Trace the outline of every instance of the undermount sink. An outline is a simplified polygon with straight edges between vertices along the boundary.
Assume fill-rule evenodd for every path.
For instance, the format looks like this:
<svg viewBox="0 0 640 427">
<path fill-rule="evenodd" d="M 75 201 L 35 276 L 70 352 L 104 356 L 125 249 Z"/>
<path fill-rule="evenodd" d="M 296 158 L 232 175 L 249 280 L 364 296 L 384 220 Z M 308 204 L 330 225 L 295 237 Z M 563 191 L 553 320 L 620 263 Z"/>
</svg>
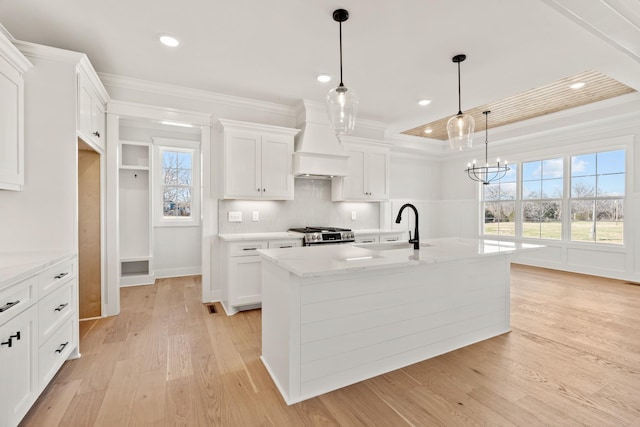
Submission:
<svg viewBox="0 0 640 427">
<path fill-rule="evenodd" d="M 413 244 L 405 241 L 400 242 L 399 240 L 394 242 L 369 243 L 359 244 L 355 244 L 354 246 L 367 249 L 374 250 L 385 250 L 406 249 L 413 248 Z M 432 245 L 425 243 L 421 243 L 420 246 L 423 247 L 428 247 Z"/>
</svg>

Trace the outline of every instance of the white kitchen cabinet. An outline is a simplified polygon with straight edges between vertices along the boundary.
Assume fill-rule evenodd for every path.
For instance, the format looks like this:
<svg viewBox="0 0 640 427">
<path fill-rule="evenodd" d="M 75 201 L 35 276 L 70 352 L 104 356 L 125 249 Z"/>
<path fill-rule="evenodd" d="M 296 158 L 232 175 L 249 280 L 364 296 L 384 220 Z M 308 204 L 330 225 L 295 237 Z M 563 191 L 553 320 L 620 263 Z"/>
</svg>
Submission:
<svg viewBox="0 0 640 427">
<path fill-rule="evenodd" d="M 379 242 L 379 236 L 376 234 L 357 234 L 356 232 L 355 239 L 355 243 L 375 243 Z"/>
<path fill-rule="evenodd" d="M 3 385 L 0 389 L 0 426 L 16 426 L 27 412 L 39 395 L 38 384 L 38 359 L 37 307 L 33 306 L 10 320 L 0 327 L 0 373 Z"/>
<path fill-rule="evenodd" d="M 332 179 L 332 201 L 385 201 L 389 199 L 390 178 L 389 173 L 389 148 L 376 142 L 348 144 L 348 138 L 344 139 L 346 151 L 349 156 L 348 165 L 348 176 Z"/>
<path fill-rule="evenodd" d="M 74 353 L 78 355 L 77 267 L 75 256 L 55 257 L 42 256 L 40 260 L 34 259 L 32 255 L 26 253 L 15 265 L 26 266 L 18 278 L 0 277 L 0 376 L 2 383 L 0 390 L 0 427 L 13 427 L 18 425 L 21 420 L 66 360 Z M 16 272 L 24 267 L 13 267 Z"/>
<path fill-rule="evenodd" d="M 0 32 L 0 189 L 21 191 L 24 184 L 24 83 L 23 74 L 33 66 L 20 51 Z"/>
<path fill-rule="evenodd" d="M 92 142 L 98 146 L 104 148 L 106 139 L 105 132 L 105 121 L 106 123 L 105 108 L 107 98 L 105 94 L 101 92 L 102 86 L 94 84 L 91 78 L 91 74 L 85 71 L 81 68 L 78 74 L 78 89 L 77 93 L 78 113 L 77 121 L 78 125 L 78 133 L 81 138 L 88 142 Z"/>
<path fill-rule="evenodd" d="M 222 278 L 225 288 L 222 304 L 227 314 L 231 315 L 243 310 L 260 307 L 262 300 L 262 275 L 261 271 L 262 259 L 256 251 L 260 249 L 287 248 L 302 246 L 302 238 L 294 239 L 257 240 L 249 240 L 224 242 L 222 252 L 225 260 L 222 271 Z"/>
<path fill-rule="evenodd" d="M 224 153 L 223 158 L 223 193 L 225 199 L 274 200 L 291 200 L 294 196 L 294 180 L 292 166 L 292 161 L 294 142 L 294 137 L 298 130 L 294 129 L 226 120 L 219 120 L 222 127 Z"/>
</svg>

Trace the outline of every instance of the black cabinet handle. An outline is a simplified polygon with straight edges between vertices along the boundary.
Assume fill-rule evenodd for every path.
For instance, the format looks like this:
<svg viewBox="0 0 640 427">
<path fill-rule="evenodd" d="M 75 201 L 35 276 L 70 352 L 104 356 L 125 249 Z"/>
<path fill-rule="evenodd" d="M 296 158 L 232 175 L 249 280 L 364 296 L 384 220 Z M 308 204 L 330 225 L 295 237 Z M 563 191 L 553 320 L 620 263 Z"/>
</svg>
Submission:
<svg viewBox="0 0 640 427">
<path fill-rule="evenodd" d="M 286 245 L 288 246 L 281 246 L 278 248 L 291 248 L 294 246 L 290 245 Z"/>
<path fill-rule="evenodd" d="M 56 353 L 61 353 L 64 349 L 69 343 L 68 341 L 60 345 L 58 349 L 55 350 Z"/>
<path fill-rule="evenodd" d="M 7 345 L 9 348 L 12 347 L 12 340 L 10 337 L 8 340 L 4 342 L 0 342 L 0 346 L 3 345 Z"/>
<path fill-rule="evenodd" d="M 17 300 L 13 302 L 7 302 L 4 306 L 0 307 L 0 313 L 1 313 L 20 303 L 20 300 Z"/>
<path fill-rule="evenodd" d="M 65 304 L 60 304 L 59 306 L 54 309 L 54 311 L 61 311 L 63 309 L 67 306 L 68 306 L 68 303 L 63 303 Z"/>
<path fill-rule="evenodd" d="M 99 138 L 100 138 L 100 134 L 99 131 L 95 131 L 94 133 L 93 131 L 93 135 L 98 137 Z"/>
<path fill-rule="evenodd" d="M 19 341 L 21 338 L 20 331 L 17 331 L 15 335 L 11 335 L 9 338 L 10 340 L 14 338 Z"/>
<path fill-rule="evenodd" d="M 65 273 L 61 273 L 53 277 L 56 279 L 60 279 L 64 277 L 70 273 L 68 272 L 63 272 Z"/>
<path fill-rule="evenodd" d="M 243 251 L 250 251 L 257 250 L 257 248 L 255 247 L 251 247 L 253 248 L 243 248 Z"/>
</svg>

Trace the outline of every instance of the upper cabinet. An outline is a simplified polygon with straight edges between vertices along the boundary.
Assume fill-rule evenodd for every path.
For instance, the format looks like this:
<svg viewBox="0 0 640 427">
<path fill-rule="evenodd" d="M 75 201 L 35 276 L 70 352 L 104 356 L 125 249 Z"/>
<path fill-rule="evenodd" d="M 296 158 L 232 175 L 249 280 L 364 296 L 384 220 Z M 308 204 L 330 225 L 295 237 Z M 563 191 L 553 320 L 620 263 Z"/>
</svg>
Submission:
<svg viewBox="0 0 640 427">
<path fill-rule="evenodd" d="M 294 180 L 292 166 L 292 159 L 294 144 L 294 137 L 300 130 L 295 129 L 228 120 L 220 120 L 223 140 L 224 159 L 223 168 L 223 198 L 228 199 L 269 200 L 292 200 L 294 196 Z"/>
<path fill-rule="evenodd" d="M 20 51 L 0 31 L 0 189 L 21 191 L 24 184 L 24 83 L 23 74 L 33 66 Z"/>
<path fill-rule="evenodd" d="M 384 201 L 389 200 L 390 188 L 389 160 L 390 154 L 389 146 L 383 143 L 354 137 L 342 137 L 346 152 L 349 156 L 348 163 L 348 176 L 332 179 L 332 201 Z"/>
<path fill-rule="evenodd" d="M 106 139 L 105 132 L 105 107 L 108 100 L 108 96 L 103 86 L 99 80 L 95 72 L 88 61 L 81 61 L 78 67 L 77 111 L 78 135 L 87 142 L 91 142 L 99 147 L 104 148 Z"/>
</svg>

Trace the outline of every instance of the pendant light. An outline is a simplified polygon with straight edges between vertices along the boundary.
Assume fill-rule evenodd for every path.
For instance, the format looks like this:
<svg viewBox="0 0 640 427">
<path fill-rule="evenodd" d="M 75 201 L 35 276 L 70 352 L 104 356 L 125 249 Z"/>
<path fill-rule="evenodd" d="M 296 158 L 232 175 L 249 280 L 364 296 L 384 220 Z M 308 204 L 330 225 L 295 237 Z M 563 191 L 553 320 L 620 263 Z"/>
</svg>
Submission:
<svg viewBox="0 0 640 427">
<path fill-rule="evenodd" d="M 340 84 L 335 88 L 330 90 L 326 98 L 326 102 L 329 119 L 331 127 L 337 136 L 353 133 L 355 125 L 355 121 L 358 105 L 358 97 L 354 90 L 344 86 L 342 79 L 342 22 L 345 22 L 349 17 L 348 11 L 344 9 L 338 9 L 333 12 L 333 20 L 339 23 L 340 31 Z"/>
<path fill-rule="evenodd" d="M 483 111 L 485 118 L 485 166 L 476 166 L 476 160 L 468 164 L 466 171 L 470 179 L 487 185 L 495 181 L 502 179 L 510 169 L 508 168 L 506 160 L 503 165 L 500 165 L 500 158 L 497 159 L 497 165 L 489 165 L 488 160 L 488 116 L 492 111 Z"/>
<path fill-rule="evenodd" d="M 471 115 L 462 113 L 461 106 L 460 63 L 466 59 L 466 55 L 460 54 L 453 57 L 452 61 L 458 64 L 458 90 L 459 110 L 457 115 L 450 118 L 447 124 L 447 129 L 450 148 L 453 149 L 462 150 L 463 148 L 472 146 L 472 135 L 474 131 L 475 121 Z"/>
</svg>

